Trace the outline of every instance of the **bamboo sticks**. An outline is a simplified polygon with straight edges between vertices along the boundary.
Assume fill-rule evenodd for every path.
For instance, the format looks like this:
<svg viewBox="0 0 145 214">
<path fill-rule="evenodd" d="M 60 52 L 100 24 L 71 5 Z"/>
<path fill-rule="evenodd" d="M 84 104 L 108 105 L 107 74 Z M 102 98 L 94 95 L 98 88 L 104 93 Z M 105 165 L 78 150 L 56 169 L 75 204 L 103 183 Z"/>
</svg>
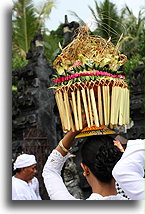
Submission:
<svg viewBox="0 0 145 214">
<path fill-rule="evenodd" d="M 127 98 L 126 111 L 127 116 L 126 117 L 126 124 L 129 124 L 130 120 L 130 94 L 128 89 L 126 87 Z"/>
<path fill-rule="evenodd" d="M 92 89 L 94 88 L 90 89 L 90 93 L 92 106 L 94 117 L 94 121 L 96 126 L 99 127 L 99 121 L 98 117 L 97 108 L 95 100 L 94 89 Z"/>
<path fill-rule="evenodd" d="M 123 101 L 124 97 L 124 90 L 126 89 L 122 88 L 121 87 L 120 94 L 120 104 L 119 117 L 119 125 L 123 125 L 124 121 L 124 99 Z"/>
<path fill-rule="evenodd" d="M 109 90 L 108 86 L 102 86 L 103 93 L 103 97 L 104 111 L 104 117 L 105 125 L 109 125 L 109 112 L 110 106 L 109 108 L 110 103 L 109 99 L 110 99 L 109 93 L 108 90 Z"/>
<path fill-rule="evenodd" d="M 81 101 L 81 96 L 79 88 L 77 91 L 77 110 L 78 114 L 79 126 L 80 131 L 83 127 L 82 120 L 82 114 Z"/>
<path fill-rule="evenodd" d="M 91 127 L 90 123 L 89 114 L 87 103 L 86 95 L 84 87 L 81 91 L 83 100 L 84 108 L 87 122 L 88 127 Z"/>
<path fill-rule="evenodd" d="M 104 125 L 103 112 L 102 101 L 101 88 L 102 87 L 98 86 L 98 107 L 99 117 L 100 125 Z"/>
<path fill-rule="evenodd" d="M 60 91 L 59 91 L 55 93 L 56 102 L 58 107 L 60 117 L 62 125 L 63 130 L 65 131 L 67 127 L 66 122 L 66 120 L 64 118 L 65 109 L 64 104 L 62 97 L 62 95 Z"/>
<path fill-rule="evenodd" d="M 128 124 L 130 119 L 129 116 L 129 91 L 126 87 L 124 90 L 124 101 L 125 99 L 124 106 L 124 119 L 123 123 L 124 125 Z"/>
<path fill-rule="evenodd" d="M 72 100 L 73 110 L 75 123 L 75 127 L 78 132 L 79 129 L 79 123 L 77 111 L 77 108 L 75 96 L 75 92 L 73 92 L 75 91 L 71 92 Z"/>
<path fill-rule="evenodd" d="M 89 88 L 87 88 L 87 92 L 88 104 L 89 113 L 90 119 L 90 125 L 93 126 L 93 121 L 92 108 L 91 103 L 90 92 Z"/>
<path fill-rule="evenodd" d="M 120 103 L 120 99 L 121 87 L 117 86 L 115 87 L 116 97 L 114 105 L 115 107 L 114 121 L 114 125 L 118 124 L 119 116 Z"/>
<path fill-rule="evenodd" d="M 65 115 L 67 122 L 67 130 L 71 130 L 71 127 L 73 131 L 74 129 L 75 131 L 72 117 L 71 110 L 68 96 L 68 92 L 64 91 L 64 95 L 65 109 L 66 115 Z"/>
<path fill-rule="evenodd" d="M 129 124 L 130 120 L 129 111 L 129 92 L 128 87 L 119 85 L 117 81 L 114 85 L 103 85 L 96 83 L 99 85 L 84 85 L 80 88 L 71 88 L 71 92 L 69 89 L 59 90 L 55 93 L 56 100 L 59 112 L 63 130 L 68 131 L 72 129 L 73 131 L 78 130 L 76 131 L 82 130 L 83 126 L 82 112 L 84 111 L 86 116 L 87 125 L 90 129 L 94 124 L 98 127 L 101 125 L 104 125 L 112 127 L 116 125 L 124 126 L 123 125 Z"/>
<path fill-rule="evenodd" d="M 115 124 L 114 121 L 115 107 L 115 99 L 116 101 L 115 92 L 115 87 L 112 87 L 111 101 L 111 113 L 110 122 L 113 126 Z"/>
</svg>

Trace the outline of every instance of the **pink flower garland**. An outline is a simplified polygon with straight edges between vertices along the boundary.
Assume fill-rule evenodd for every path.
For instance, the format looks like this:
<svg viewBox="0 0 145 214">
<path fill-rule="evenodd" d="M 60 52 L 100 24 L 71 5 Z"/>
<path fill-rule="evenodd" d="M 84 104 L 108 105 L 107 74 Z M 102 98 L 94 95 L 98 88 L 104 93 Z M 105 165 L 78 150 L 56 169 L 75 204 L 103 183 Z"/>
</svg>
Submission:
<svg viewBox="0 0 145 214">
<path fill-rule="evenodd" d="M 55 83 L 59 83 L 70 80 L 74 79 L 78 77 L 85 76 L 107 76 L 115 78 L 118 78 L 125 79 L 125 76 L 121 75 L 116 75 L 110 74 L 106 72 L 102 71 L 96 71 L 92 72 L 82 73 L 77 73 L 63 77 L 58 78 L 54 80 Z"/>
</svg>

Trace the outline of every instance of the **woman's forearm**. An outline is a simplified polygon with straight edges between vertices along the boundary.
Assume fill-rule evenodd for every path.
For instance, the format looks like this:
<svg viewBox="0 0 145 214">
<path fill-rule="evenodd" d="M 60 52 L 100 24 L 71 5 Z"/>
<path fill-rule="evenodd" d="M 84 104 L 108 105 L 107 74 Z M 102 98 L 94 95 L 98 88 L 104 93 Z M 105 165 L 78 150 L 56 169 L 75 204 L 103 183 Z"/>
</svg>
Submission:
<svg viewBox="0 0 145 214">
<path fill-rule="evenodd" d="M 77 135 L 81 132 L 78 131 L 74 132 L 70 131 L 63 137 L 62 142 L 63 145 L 68 151 L 72 145 L 73 142 L 76 136 Z M 56 148 L 57 152 L 58 151 L 64 156 L 68 153 L 66 152 L 61 148 L 62 147 L 58 145 Z"/>
</svg>

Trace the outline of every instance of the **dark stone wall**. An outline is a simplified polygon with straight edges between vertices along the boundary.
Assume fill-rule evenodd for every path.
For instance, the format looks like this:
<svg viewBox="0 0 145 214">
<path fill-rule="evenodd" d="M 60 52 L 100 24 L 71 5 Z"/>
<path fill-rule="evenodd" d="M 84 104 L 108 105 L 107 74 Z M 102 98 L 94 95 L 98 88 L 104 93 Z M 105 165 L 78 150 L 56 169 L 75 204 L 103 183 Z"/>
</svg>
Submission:
<svg viewBox="0 0 145 214">
<path fill-rule="evenodd" d="M 44 50 L 42 38 L 42 34 L 38 34 L 31 43 L 31 47 L 27 55 L 28 64 L 24 68 L 16 70 L 13 75 L 13 79 L 14 77 L 18 83 L 18 93 L 13 94 L 13 141 L 18 140 L 22 140 L 26 133 L 29 128 L 35 125 L 41 129 L 42 129 L 45 135 L 49 137 L 50 145 L 53 149 L 57 142 L 56 125 L 56 118 L 54 113 L 55 105 L 56 105 L 54 95 L 54 91 L 47 88 L 51 87 L 51 82 L 50 77 L 53 73 L 53 69 L 48 64 L 46 59 L 44 55 Z"/>
<path fill-rule="evenodd" d="M 45 189 L 42 177 L 42 173 L 43 167 L 51 150 L 56 146 L 58 142 L 62 137 L 62 131 L 59 117 L 54 95 L 53 89 L 48 89 L 52 86 L 50 78 L 53 72 L 54 72 L 53 68 L 49 66 L 46 59 L 44 55 L 43 39 L 41 34 L 38 34 L 31 42 L 30 48 L 27 54 L 28 63 L 25 67 L 16 69 L 13 74 L 13 80 L 18 83 L 17 89 L 17 93 L 14 93 L 12 99 L 12 160 L 15 160 L 16 157 L 23 152 L 35 155 L 38 163 L 38 177 L 40 184 L 40 190 L 42 198 L 48 200 L 48 195 Z"/>
<path fill-rule="evenodd" d="M 133 119 L 134 124 L 132 128 L 128 130 L 126 135 L 127 139 L 144 139 L 144 96 L 143 98 L 144 92 L 144 66 L 145 65 L 141 64 L 135 70 L 131 72 L 129 76 L 130 86 L 130 114 L 132 121 Z"/>
</svg>

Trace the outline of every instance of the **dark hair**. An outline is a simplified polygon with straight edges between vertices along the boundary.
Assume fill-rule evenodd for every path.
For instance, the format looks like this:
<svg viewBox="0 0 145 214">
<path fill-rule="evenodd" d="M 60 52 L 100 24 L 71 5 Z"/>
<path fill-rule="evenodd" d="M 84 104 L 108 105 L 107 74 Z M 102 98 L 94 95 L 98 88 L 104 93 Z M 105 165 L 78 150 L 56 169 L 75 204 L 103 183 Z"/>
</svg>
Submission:
<svg viewBox="0 0 145 214">
<path fill-rule="evenodd" d="M 121 157 L 122 156 L 122 152 L 115 146 L 114 145 L 113 138 L 107 135 L 100 135 L 102 136 L 97 135 L 99 136 L 94 136 L 88 137 L 88 138 L 84 143 L 81 150 L 82 159 L 82 163 L 83 163 L 87 166 L 88 166 L 91 171 L 96 177 L 96 178 L 102 182 L 107 182 L 107 183 L 111 181 L 113 177 L 112 176 L 112 171 L 115 165 Z"/>
</svg>

